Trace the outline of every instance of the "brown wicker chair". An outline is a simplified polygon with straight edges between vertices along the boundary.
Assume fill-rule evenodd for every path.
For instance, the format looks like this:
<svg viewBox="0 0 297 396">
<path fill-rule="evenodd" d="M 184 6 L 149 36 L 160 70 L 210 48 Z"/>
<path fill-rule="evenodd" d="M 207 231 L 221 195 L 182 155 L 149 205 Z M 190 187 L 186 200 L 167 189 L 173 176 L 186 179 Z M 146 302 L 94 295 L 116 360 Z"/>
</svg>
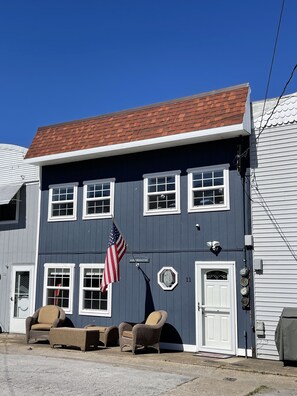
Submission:
<svg viewBox="0 0 297 396">
<path fill-rule="evenodd" d="M 47 305 L 40 308 L 31 316 L 26 318 L 26 343 L 28 344 L 31 339 L 35 339 L 35 341 L 38 339 L 48 340 L 49 336 L 50 328 L 54 327 L 58 327 L 62 326 L 66 318 L 65 312 L 61 307 L 53 305 Z"/>
<path fill-rule="evenodd" d="M 162 328 L 165 323 L 167 319 L 167 312 L 160 310 L 151 313 L 146 320 L 145 324 L 136 324 L 134 325 L 124 322 L 119 325 L 119 332 L 120 350 L 122 351 L 125 346 L 132 348 L 132 353 L 135 354 L 137 347 L 151 347 L 156 349 L 160 354 L 160 349 L 159 344 Z"/>
</svg>

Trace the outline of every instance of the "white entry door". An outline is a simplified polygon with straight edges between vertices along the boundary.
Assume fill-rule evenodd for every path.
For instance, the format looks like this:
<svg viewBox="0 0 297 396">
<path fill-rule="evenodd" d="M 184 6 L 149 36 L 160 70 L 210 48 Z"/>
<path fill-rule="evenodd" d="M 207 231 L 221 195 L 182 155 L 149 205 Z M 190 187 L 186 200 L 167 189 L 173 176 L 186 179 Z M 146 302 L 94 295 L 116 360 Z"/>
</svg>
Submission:
<svg viewBox="0 0 297 396">
<path fill-rule="evenodd" d="M 196 262 L 196 275 L 197 321 L 197 342 L 199 351 L 235 354 L 236 343 L 236 321 L 235 298 L 235 270 L 234 272 L 235 263 L 231 262 Z"/>
<path fill-rule="evenodd" d="M 33 300 L 32 296 L 33 288 L 33 266 L 20 266 L 12 266 L 10 304 L 10 327 L 9 331 L 12 333 L 25 333 L 25 322 L 27 317 L 31 315 L 32 311 Z"/>
</svg>

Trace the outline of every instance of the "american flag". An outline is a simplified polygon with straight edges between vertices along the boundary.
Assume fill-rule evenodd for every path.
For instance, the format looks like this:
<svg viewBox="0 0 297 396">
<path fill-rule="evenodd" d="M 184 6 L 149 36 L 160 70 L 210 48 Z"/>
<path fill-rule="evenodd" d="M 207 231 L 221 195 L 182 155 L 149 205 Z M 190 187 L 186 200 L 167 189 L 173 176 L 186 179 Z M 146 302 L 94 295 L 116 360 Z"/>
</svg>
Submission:
<svg viewBox="0 0 297 396">
<path fill-rule="evenodd" d="M 127 249 L 127 245 L 122 235 L 119 231 L 116 226 L 113 222 L 111 231 L 109 237 L 108 247 L 106 256 L 105 263 L 104 271 L 102 281 L 100 287 L 101 292 L 105 292 L 109 284 L 115 282 L 119 281 L 119 277 L 120 273 L 119 268 L 119 264 Z"/>
</svg>

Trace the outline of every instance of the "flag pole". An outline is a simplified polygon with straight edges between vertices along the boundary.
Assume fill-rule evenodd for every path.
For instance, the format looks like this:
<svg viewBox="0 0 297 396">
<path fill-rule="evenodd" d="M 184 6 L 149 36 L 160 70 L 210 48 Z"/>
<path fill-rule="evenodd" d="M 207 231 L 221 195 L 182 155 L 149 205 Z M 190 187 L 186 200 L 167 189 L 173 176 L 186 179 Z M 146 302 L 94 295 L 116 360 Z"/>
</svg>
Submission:
<svg viewBox="0 0 297 396">
<path fill-rule="evenodd" d="M 146 279 L 150 282 L 150 280 L 146 274 L 144 272 L 140 266 L 140 265 L 137 261 L 134 255 L 133 251 L 130 252 L 132 253 L 130 253 L 134 261 L 137 268 L 142 272 Z M 122 235 L 123 235 L 123 234 L 120 228 L 115 220 L 114 216 L 112 216 L 112 220 L 119 231 Z M 126 242 L 126 246 L 128 247 L 128 245 Z"/>
<path fill-rule="evenodd" d="M 115 222 L 115 218 L 116 217 L 112 216 L 112 220 L 113 222 L 116 226 L 121 235 L 124 235 L 121 230 L 116 221 Z M 126 245 L 127 246 L 128 246 L 127 242 Z"/>
</svg>

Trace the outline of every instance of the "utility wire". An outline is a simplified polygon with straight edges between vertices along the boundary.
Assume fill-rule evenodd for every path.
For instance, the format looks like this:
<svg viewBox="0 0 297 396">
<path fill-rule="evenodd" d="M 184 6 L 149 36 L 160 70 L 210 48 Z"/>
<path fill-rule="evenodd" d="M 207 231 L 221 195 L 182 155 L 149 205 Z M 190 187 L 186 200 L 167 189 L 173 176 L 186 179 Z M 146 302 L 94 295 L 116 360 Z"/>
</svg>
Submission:
<svg viewBox="0 0 297 396">
<path fill-rule="evenodd" d="M 274 62 L 276 51 L 278 40 L 280 30 L 282 19 L 285 2 L 285 0 L 283 0 L 279 20 L 276 36 L 275 41 L 272 58 L 270 68 L 268 79 L 267 83 L 265 96 L 262 114 L 260 125 L 260 130 L 261 128 L 262 122 L 264 114 L 266 102 L 268 94 L 270 83 L 272 72 Z"/>
<path fill-rule="evenodd" d="M 259 138 L 266 127 L 267 127 L 268 123 L 275 111 L 278 106 L 281 99 L 285 93 L 286 90 L 289 84 L 292 79 L 297 68 L 297 64 L 295 64 L 295 65 L 288 80 L 285 85 L 282 92 L 277 101 L 268 118 L 263 128 L 261 130 L 261 124 L 263 119 L 264 113 L 264 108 L 265 104 L 264 102 L 262 117 L 259 130 L 260 131 L 257 137 L 256 138 L 256 143 L 258 142 Z"/>
</svg>

